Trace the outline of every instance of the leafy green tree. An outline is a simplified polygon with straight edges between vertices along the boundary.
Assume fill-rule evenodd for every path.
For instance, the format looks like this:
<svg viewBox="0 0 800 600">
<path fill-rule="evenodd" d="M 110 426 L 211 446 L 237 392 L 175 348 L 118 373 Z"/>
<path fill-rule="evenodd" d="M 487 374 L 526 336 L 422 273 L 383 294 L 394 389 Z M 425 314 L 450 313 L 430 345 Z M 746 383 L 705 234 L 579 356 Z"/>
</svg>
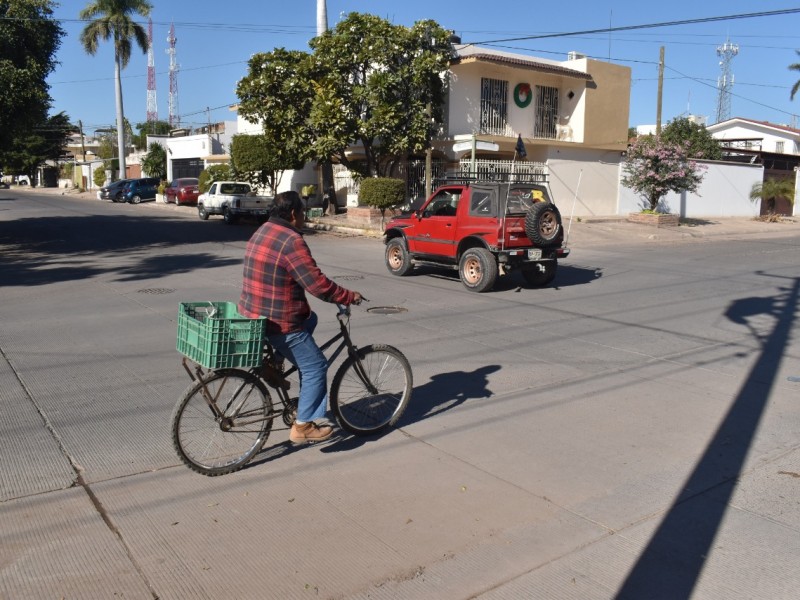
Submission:
<svg viewBox="0 0 800 600">
<path fill-rule="evenodd" d="M 52 19 L 54 2 L 47 0 L 0 0 L 0 164 L 4 163 L 4 153 L 17 147 L 17 138 L 28 134 L 33 128 L 45 122 L 52 102 L 47 78 L 57 65 L 56 54 L 65 33 L 60 24 Z"/>
<path fill-rule="evenodd" d="M 150 177 L 157 177 L 163 180 L 167 178 L 167 155 L 163 146 L 153 141 L 150 145 L 148 153 L 142 158 L 142 169 Z"/>
<path fill-rule="evenodd" d="M 647 199 L 650 211 L 655 212 L 662 197 L 669 192 L 696 191 L 703 178 L 702 167 L 689 159 L 683 145 L 667 142 L 662 137 L 642 136 L 629 146 L 623 168 L 624 175 L 621 181 L 625 186 L 642 195 Z"/>
<path fill-rule="evenodd" d="M 152 5 L 145 0 L 97 0 L 88 4 L 79 14 L 80 19 L 90 21 L 80 34 L 81 45 L 88 54 L 95 55 L 99 47 L 100 40 L 112 40 L 114 45 L 116 112 L 120 173 L 124 177 L 126 172 L 125 155 L 125 125 L 121 79 L 121 71 L 128 65 L 134 40 L 144 54 L 148 49 L 147 33 L 140 24 L 133 20 L 132 15 L 149 16 Z"/>
<path fill-rule="evenodd" d="M 230 150 L 232 166 L 236 172 L 243 174 L 244 178 L 255 187 L 261 187 L 268 186 L 274 195 L 279 183 L 282 171 L 289 169 L 301 169 L 304 162 L 283 146 L 275 145 L 272 138 L 264 135 L 253 135 L 241 134 L 233 136 Z"/>
<path fill-rule="evenodd" d="M 705 126 L 694 122 L 684 117 L 680 117 L 669 122 L 663 129 L 661 133 L 661 138 L 664 142 L 683 145 L 689 158 L 713 160 L 719 160 L 723 157 L 719 140 L 713 137 Z"/>
<path fill-rule="evenodd" d="M 15 148 L 4 153 L 4 168 L 14 174 L 27 174 L 33 181 L 37 167 L 46 161 L 57 163 L 63 155 L 70 136 L 77 129 L 71 124 L 65 113 L 61 112 L 47 119 L 42 123 L 38 125 L 27 135 L 17 137 L 15 141 Z"/>
<path fill-rule="evenodd" d="M 137 150 L 143 150 L 147 148 L 147 135 L 165 135 L 169 134 L 171 127 L 168 122 L 162 121 L 137 123 L 135 127 L 137 133 L 131 135 L 132 143 Z"/>
<path fill-rule="evenodd" d="M 794 179 L 780 178 L 771 178 L 759 183 L 754 184 L 750 192 L 749 196 L 752 201 L 759 200 L 766 203 L 766 213 L 772 216 L 775 212 L 777 198 L 785 198 L 790 204 L 794 204 L 795 192 Z"/>
<path fill-rule="evenodd" d="M 334 28 L 311 41 L 312 54 L 278 49 L 270 53 L 256 55 L 251 59 L 249 73 L 237 86 L 240 114 L 249 121 L 262 124 L 266 135 L 304 159 L 326 160 L 332 156 L 355 172 L 372 177 L 390 170 L 390 158 L 421 152 L 430 145 L 431 138 L 442 121 L 445 79 L 452 52 L 449 33 L 433 21 L 420 21 L 410 28 L 394 25 L 374 15 L 351 13 Z M 364 160 L 354 160 L 347 150 L 356 143 L 363 150 Z"/>
<path fill-rule="evenodd" d="M 236 180 L 236 176 L 230 165 L 224 164 L 212 165 L 200 173 L 198 180 L 198 186 L 201 193 L 205 193 L 214 181 L 227 181 Z"/>
</svg>

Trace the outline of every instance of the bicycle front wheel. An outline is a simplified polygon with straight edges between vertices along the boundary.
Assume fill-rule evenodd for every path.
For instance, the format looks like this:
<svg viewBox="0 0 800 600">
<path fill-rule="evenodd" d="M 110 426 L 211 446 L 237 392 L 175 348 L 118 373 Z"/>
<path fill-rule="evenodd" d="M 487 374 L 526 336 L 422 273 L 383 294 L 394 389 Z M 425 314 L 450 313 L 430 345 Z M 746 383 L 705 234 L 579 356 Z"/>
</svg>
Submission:
<svg viewBox="0 0 800 600">
<path fill-rule="evenodd" d="M 266 388 L 258 377 L 248 372 L 236 369 L 224 369 L 211 372 L 204 379 L 193 382 L 186 390 L 176 405 L 172 415 L 172 433 L 173 443 L 180 459 L 192 470 L 208 476 L 222 475 L 239 470 L 261 449 L 271 430 L 272 424 L 272 400 Z"/>
<path fill-rule="evenodd" d="M 351 433 L 361 435 L 376 433 L 396 423 L 408 404 L 412 391 L 412 374 L 409 362 L 401 352 L 392 346 L 375 344 L 359 349 L 356 356 L 349 356 L 337 371 L 332 382 L 330 397 L 331 407 L 342 428 Z"/>
</svg>

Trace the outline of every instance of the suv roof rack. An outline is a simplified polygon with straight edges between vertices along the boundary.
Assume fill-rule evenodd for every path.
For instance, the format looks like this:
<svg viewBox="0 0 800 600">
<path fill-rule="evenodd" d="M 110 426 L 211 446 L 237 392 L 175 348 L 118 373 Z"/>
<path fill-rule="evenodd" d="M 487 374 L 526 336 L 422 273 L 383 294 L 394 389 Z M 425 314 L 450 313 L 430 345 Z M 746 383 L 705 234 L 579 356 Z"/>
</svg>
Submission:
<svg viewBox="0 0 800 600">
<path fill-rule="evenodd" d="M 490 174 L 478 174 L 478 176 L 468 175 L 456 175 L 441 177 L 434 179 L 434 187 L 451 184 L 462 184 L 470 185 L 476 183 L 504 183 L 519 184 L 546 183 L 548 178 L 546 173 L 520 173 L 499 172 Z"/>
</svg>

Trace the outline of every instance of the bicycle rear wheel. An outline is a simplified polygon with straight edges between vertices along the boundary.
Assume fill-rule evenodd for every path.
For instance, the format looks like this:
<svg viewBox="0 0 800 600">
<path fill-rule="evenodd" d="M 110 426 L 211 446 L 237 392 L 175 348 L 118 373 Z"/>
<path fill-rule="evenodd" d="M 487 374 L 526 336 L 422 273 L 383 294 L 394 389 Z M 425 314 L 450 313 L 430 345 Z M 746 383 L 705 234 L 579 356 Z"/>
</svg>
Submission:
<svg viewBox="0 0 800 600">
<path fill-rule="evenodd" d="M 171 418 L 173 444 L 181 460 L 194 471 L 209 476 L 223 475 L 241 469 L 261 449 L 271 430 L 272 424 L 272 400 L 266 388 L 258 377 L 248 372 L 236 369 L 224 369 L 211 372 L 204 379 L 193 382 L 186 390 L 176 405 Z M 218 409 L 216 414 L 207 401 L 208 397 Z"/>
<path fill-rule="evenodd" d="M 409 403 L 413 385 L 411 368 L 407 359 L 401 352 L 392 346 L 377 344 L 359 349 L 356 357 L 349 356 L 337 371 L 332 382 L 330 397 L 331 407 L 342 428 L 353 434 L 362 435 L 376 433 L 396 423 Z"/>
</svg>

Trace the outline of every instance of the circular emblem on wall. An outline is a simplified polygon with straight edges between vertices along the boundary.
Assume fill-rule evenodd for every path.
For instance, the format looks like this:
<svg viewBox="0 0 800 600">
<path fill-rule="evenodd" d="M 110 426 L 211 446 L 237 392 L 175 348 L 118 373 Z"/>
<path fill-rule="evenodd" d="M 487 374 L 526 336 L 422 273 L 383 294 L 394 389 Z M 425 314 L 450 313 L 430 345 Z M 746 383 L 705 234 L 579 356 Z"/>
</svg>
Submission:
<svg viewBox="0 0 800 600">
<path fill-rule="evenodd" d="M 532 99 L 531 86 L 527 83 L 518 83 L 514 89 L 514 100 L 516 105 L 521 108 L 527 107 L 530 103 Z"/>
</svg>

